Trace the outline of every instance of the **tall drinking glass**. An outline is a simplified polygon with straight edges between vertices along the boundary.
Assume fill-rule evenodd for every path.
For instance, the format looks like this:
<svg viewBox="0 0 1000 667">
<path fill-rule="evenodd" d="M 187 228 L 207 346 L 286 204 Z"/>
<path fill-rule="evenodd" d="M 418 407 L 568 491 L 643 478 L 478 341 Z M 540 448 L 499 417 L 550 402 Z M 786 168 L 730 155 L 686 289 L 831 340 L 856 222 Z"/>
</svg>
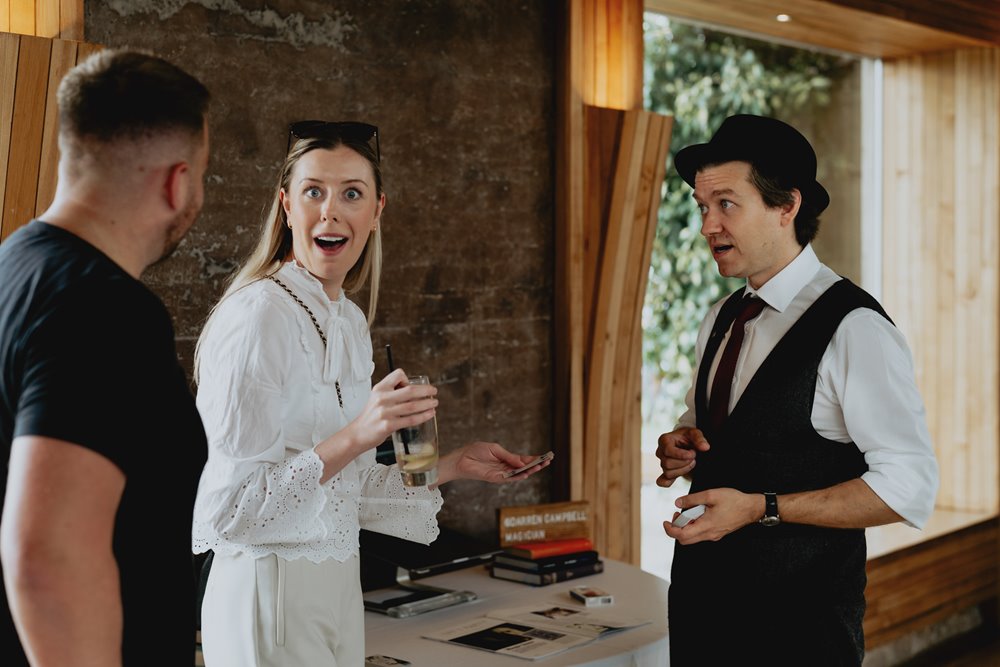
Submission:
<svg viewBox="0 0 1000 667">
<path fill-rule="evenodd" d="M 436 416 L 416 426 L 396 430 L 392 435 L 395 454 L 404 485 L 409 486 L 423 486 L 437 481 L 438 443 Z M 413 384 L 430 384 L 428 376 L 420 375 L 416 376 L 408 376 L 408 383 Z"/>
</svg>

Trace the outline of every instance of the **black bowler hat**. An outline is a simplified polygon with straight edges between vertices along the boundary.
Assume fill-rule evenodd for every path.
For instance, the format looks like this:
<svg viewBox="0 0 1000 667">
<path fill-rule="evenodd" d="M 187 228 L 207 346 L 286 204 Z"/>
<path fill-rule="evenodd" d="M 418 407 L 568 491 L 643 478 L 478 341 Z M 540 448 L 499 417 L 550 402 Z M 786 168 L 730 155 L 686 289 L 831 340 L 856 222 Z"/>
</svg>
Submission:
<svg viewBox="0 0 1000 667">
<path fill-rule="evenodd" d="M 818 215 L 829 205 L 830 197 L 824 187 L 816 180 L 817 160 L 814 150 L 806 138 L 795 128 L 777 119 L 740 113 L 725 119 L 708 143 L 690 145 L 680 150 L 674 158 L 675 167 L 685 182 L 694 187 L 696 172 L 706 165 L 735 161 L 750 162 L 762 175 L 775 179 L 782 188 L 797 188 L 803 197 L 802 208 Z"/>
</svg>

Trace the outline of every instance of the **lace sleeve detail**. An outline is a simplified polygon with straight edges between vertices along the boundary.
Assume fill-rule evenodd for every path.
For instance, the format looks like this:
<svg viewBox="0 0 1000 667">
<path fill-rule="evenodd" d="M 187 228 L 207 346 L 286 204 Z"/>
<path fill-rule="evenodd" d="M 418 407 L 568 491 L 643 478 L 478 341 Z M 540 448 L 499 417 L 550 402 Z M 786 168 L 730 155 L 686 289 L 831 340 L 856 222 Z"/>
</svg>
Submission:
<svg viewBox="0 0 1000 667">
<path fill-rule="evenodd" d="M 319 483 L 323 470 L 323 463 L 313 450 L 309 450 L 275 464 L 266 464 L 259 467 L 226 497 L 218 499 L 214 508 L 209 508 L 205 513 L 213 517 L 212 530 L 225 542 L 247 545 L 307 542 L 325 539 L 328 530 L 322 515 L 328 498 Z"/>
<path fill-rule="evenodd" d="M 362 528 L 429 545 L 438 537 L 439 530 L 436 516 L 444 503 L 439 489 L 430 490 L 426 487 L 404 487 L 397 465 L 387 466 L 381 464 L 375 464 L 365 472 L 359 519 Z"/>
</svg>

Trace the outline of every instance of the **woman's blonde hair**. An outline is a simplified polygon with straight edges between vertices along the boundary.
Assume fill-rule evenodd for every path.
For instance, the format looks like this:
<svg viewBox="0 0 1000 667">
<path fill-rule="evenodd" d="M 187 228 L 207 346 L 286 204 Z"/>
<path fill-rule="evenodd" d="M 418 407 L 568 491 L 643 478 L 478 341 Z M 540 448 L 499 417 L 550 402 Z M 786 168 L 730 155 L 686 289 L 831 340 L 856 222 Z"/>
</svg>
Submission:
<svg viewBox="0 0 1000 667">
<path fill-rule="evenodd" d="M 264 219 L 258 240 L 248 257 L 230 279 L 222 296 L 209 314 L 195 347 L 194 374 L 197 383 L 201 345 L 217 307 L 228 297 L 245 286 L 274 274 L 289 257 L 292 247 L 292 233 L 287 224 L 287 217 L 279 195 L 282 188 L 288 193 L 293 169 L 304 154 L 316 149 L 334 149 L 342 145 L 354 150 L 369 162 L 375 179 L 376 197 L 381 197 L 384 192 L 379 159 L 374 149 L 366 142 L 343 138 L 309 138 L 296 140 L 287 155 L 281 168 L 269 212 Z M 381 225 L 370 233 L 360 257 L 345 277 L 343 287 L 346 294 L 353 295 L 370 283 L 367 316 L 369 327 L 373 322 L 376 311 L 382 264 Z"/>
</svg>

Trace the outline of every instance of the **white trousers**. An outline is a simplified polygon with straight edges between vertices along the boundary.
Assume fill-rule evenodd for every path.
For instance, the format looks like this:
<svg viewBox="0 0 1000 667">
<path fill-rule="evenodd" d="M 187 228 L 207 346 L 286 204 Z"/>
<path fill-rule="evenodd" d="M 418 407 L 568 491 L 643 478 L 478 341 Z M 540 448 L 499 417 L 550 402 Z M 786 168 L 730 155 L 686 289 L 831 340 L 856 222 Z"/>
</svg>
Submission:
<svg viewBox="0 0 1000 667">
<path fill-rule="evenodd" d="M 343 564 L 331 558 L 317 565 L 306 559 L 286 560 L 273 555 L 261 558 L 239 555 L 231 556 L 216 553 L 213 559 L 202 608 L 202 648 L 206 667 L 364 667 L 364 613 L 360 582 L 359 556 L 354 556 Z"/>
</svg>

